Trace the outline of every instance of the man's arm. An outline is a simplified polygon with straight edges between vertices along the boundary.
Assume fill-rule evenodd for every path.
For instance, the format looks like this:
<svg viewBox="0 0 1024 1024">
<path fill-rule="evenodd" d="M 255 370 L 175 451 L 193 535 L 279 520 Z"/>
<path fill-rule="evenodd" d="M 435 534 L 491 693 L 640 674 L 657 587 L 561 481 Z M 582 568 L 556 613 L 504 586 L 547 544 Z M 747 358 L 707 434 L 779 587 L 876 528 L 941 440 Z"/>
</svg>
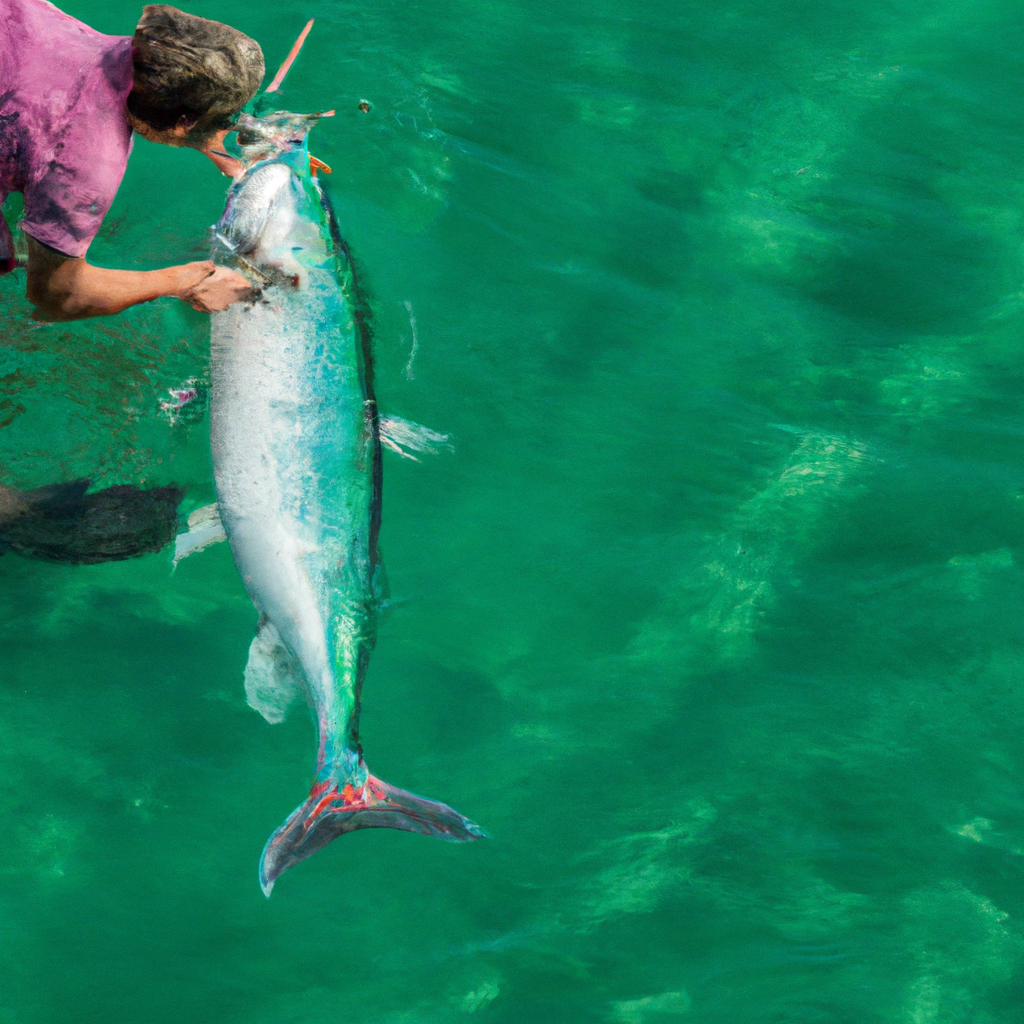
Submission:
<svg viewBox="0 0 1024 1024">
<path fill-rule="evenodd" d="M 200 311 L 210 312 L 222 310 L 251 294 L 251 285 L 242 275 L 205 260 L 157 270 L 136 272 L 104 269 L 88 264 L 84 258 L 68 257 L 26 235 L 29 253 L 26 297 L 36 308 L 34 319 L 48 321 L 63 321 L 115 314 L 133 305 L 164 296 L 173 296 L 188 302 Z"/>
</svg>

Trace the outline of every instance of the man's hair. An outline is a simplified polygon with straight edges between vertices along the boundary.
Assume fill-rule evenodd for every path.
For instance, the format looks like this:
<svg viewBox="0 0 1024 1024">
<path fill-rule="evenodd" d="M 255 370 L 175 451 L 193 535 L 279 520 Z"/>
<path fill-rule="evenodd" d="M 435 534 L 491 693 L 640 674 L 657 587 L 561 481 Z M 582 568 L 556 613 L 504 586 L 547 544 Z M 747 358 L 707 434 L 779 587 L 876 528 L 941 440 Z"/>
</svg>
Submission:
<svg viewBox="0 0 1024 1024">
<path fill-rule="evenodd" d="M 132 40 L 133 88 L 127 99 L 128 110 L 135 117 L 157 130 L 175 128 L 183 117 L 191 126 L 191 135 L 200 137 L 231 126 L 235 115 L 256 93 L 264 75 L 264 60 L 260 46 L 251 38 L 230 26 L 189 14 L 170 6 L 160 4 L 145 6 Z"/>
</svg>

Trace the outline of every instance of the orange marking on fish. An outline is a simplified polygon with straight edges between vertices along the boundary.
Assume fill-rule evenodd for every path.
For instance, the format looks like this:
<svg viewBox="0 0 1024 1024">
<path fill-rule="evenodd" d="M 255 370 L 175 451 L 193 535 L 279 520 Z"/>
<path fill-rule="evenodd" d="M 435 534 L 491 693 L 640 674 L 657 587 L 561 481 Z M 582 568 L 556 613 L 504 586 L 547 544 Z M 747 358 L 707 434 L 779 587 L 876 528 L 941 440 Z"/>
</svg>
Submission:
<svg viewBox="0 0 1024 1024">
<path fill-rule="evenodd" d="M 309 157 L 309 162 L 311 175 L 315 177 L 317 174 L 318 170 L 322 170 L 326 174 L 332 174 L 332 169 L 329 165 L 310 154 Z"/>
<path fill-rule="evenodd" d="M 313 785 L 310 792 L 310 799 L 321 797 L 303 823 L 303 831 L 307 832 L 313 823 L 327 806 L 337 797 L 336 783 L 332 780 L 328 779 Z"/>
<path fill-rule="evenodd" d="M 337 793 L 330 793 L 322 798 L 317 804 L 304 822 L 304 830 L 308 831 L 309 827 L 316 821 L 319 816 L 336 798 Z"/>
<path fill-rule="evenodd" d="M 323 793 L 332 786 L 332 780 L 327 779 L 316 783 L 312 787 L 310 793 L 311 798 L 318 796 Z"/>
</svg>

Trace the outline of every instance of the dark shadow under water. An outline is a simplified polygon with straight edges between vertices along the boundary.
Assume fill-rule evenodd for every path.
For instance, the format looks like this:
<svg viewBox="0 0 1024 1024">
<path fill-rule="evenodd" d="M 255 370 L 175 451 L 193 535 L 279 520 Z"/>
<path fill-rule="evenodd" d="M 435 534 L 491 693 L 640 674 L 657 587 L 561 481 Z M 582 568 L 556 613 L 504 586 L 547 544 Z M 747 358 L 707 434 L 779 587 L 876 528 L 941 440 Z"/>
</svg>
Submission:
<svg viewBox="0 0 1024 1024">
<path fill-rule="evenodd" d="M 185 490 L 172 486 L 142 489 L 129 485 L 117 485 L 87 494 L 91 480 L 79 479 L 26 491 L 0 487 L 0 554 L 8 552 L 42 560 L 78 564 L 93 564 L 124 559 L 160 550 L 175 538 L 178 518 L 177 509 Z"/>
</svg>

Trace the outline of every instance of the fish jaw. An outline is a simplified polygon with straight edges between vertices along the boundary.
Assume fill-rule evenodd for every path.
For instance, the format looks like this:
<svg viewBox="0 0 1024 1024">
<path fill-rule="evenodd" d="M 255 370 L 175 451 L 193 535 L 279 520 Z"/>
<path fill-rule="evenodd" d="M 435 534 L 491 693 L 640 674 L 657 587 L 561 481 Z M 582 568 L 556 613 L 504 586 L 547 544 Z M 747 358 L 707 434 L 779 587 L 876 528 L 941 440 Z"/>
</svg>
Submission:
<svg viewBox="0 0 1024 1024">
<path fill-rule="evenodd" d="M 269 839 L 262 854 L 259 871 L 260 884 L 265 896 L 269 897 L 277 878 L 286 870 L 318 851 L 342 834 L 364 828 L 393 828 L 437 837 L 452 842 L 469 842 L 487 836 L 480 827 L 449 806 L 394 787 L 367 772 L 360 758 L 359 764 L 366 779 L 358 788 L 347 782 L 339 786 L 339 779 L 333 777 L 320 779 L 314 784 L 306 801 L 298 807 Z"/>
</svg>

